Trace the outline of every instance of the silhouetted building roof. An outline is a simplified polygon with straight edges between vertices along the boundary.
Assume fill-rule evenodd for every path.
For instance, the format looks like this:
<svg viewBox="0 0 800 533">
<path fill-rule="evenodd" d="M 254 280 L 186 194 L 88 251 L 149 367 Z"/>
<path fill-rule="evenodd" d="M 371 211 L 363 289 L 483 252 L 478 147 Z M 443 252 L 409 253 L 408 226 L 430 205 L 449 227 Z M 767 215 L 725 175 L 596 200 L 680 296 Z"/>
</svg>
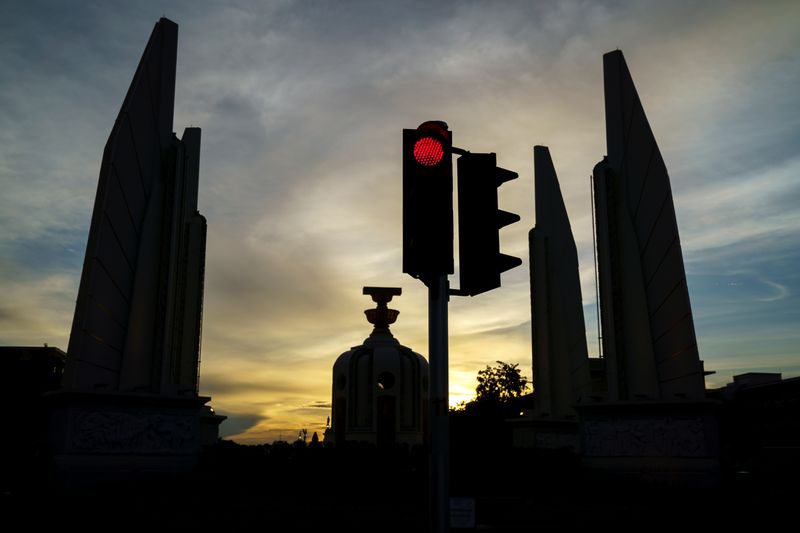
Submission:
<svg viewBox="0 0 800 533">
<path fill-rule="evenodd" d="M 44 393 L 60 388 L 63 374 L 66 354 L 58 348 L 45 346 L 21 347 L 0 347 L 0 404 L 3 408 L 4 414 L 3 437 L 0 442 L 0 477 L 9 477 L 3 481 L 24 479 L 31 474 L 30 470 L 33 460 L 42 447 L 42 438 L 45 420 L 44 401 Z"/>
<path fill-rule="evenodd" d="M 724 462 L 731 471 L 742 473 L 752 473 L 764 476 L 774 476 L 777 481 L 789 480 L 800 471 L 800 377 L 781 379 L 781 373 L 764 373 L 752 372 L 733 376 L 733 381 L 722 387 L 708 391 L 708 397 L 721 402 L 721 415 Z"/>
<path fill-rule="evenodd" d="M 47 391 L 60 388 L 66 354 L 60 348 L 46 346 L 22 347 L 0 347 L 0 386 L 3 396 L 14 394 L 35 395 L 39 396 Z"/>
</svg>

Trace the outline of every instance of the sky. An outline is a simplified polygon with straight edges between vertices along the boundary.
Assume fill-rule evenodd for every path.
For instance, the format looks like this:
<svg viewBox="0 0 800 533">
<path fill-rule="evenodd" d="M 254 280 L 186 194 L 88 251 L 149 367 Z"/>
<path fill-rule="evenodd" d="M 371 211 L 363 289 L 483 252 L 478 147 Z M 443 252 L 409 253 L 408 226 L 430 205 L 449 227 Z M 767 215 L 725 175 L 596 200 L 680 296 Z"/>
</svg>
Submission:
<svg viewBox="0 0 800 533">
<path fill-rule="evenodd" d="M 707 387 L 722 386 L 735 374 L 757 370 L 800 376 L 800 23 L 800 7 L 794 1 L 552 1 L 504 2 L 118 1 L 52 2 L 0 0 L 0 345 L 67 346 L 103 149 L 154 23 L 163 15 L 180 24 L 174 128 L 202 127 L 199 204 L 208 226 L 200 391 L 226 417 L 220 434 L 245 444 L 295 439 L 300 428 L 322 432 L 330 409 L 331 368 L 338 355 L 361 342 L 371 333 L 362 311 L 375 305 L 361 293 L 363 286 L 397 286 L 404 292 L 389 305 L 401 312 L 392 331 L 402 344 L 427 354 L 427 292 L 422 283 L 401 272 L 401 130 L 433 119 L 449 123 L 456 146 L 476 152 L 496 152 L 499 165 L 520 175 L 500 188 L 500 208 L 520 214 L 521 221 L 501 230 L 502 252 L 523 258 L 523 265 L 503 275 L 503 287 L 473 298 L 450 299 L 450 404 L 473 397 L 477 372 L 498 360 L 517 364 L 531 378 L 530 302 L 527 233 L 535 225 L 532 146 L 549 146 L 578 246 L 589 354 L 598 355 L 589 174 L 605 153 L 602 53 L 622 49 L 670 175 L 701 360 L 715 373 L 706 378 Z"/>
</svg>

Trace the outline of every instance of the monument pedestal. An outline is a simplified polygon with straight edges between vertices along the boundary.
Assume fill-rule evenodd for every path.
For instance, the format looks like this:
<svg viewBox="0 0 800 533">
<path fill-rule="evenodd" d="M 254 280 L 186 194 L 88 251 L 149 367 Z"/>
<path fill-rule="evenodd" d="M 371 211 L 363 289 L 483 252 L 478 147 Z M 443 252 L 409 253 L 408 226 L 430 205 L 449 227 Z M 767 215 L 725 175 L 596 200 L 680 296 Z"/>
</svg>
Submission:
<svg viewBox="0 0 800 533">
<path fill-rule="evenodd" d="M 57 479 L 68 484 L 88 484 L 100 481 L 113 481 L 139 479 L 183 472 L 192 469 L 198 462 L 203 446 L 216 442 L 217 427 L 226 417 L 214 414 L 206 404 L 211 398 L 194 396 L 170 396 L 142 393 L 96 392 L 69 390 L 59 390 L 45 395 L 48 406 L 48 443 Z"/>
<path fill-rule="evenodd" d="M 580 441 L 579 434 L 579 423 L 577 419 L 540 417 L 536 416 L 529 416 L 508 421 L 512 425 L 513 445 L 518 448 L 531 448 L 553 450 L 559 449 L 579 452 Z"/>
<path fill-rule="evenodd" d="M 718 403 L 709 401 L 637 401 L 577 405 L 575 410 L 579 413 L 582 460 L 585 467 L 620 477 L 634 477 L 639 480 L 659 483 L 698 486 L 710 486 L 718 484 L 720 477 Z"/>
</svg>

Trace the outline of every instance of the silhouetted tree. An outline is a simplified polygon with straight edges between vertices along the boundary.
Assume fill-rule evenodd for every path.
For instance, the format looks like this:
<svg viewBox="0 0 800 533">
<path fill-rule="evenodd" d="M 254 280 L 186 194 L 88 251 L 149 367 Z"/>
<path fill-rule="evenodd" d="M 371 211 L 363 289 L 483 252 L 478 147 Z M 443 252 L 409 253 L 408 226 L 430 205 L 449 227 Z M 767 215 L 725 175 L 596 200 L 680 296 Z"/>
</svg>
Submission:
<svg viewBox="0 0 800 533">
<path fill-rule="evenodd" d="M 450 423 L 451 431 L 451 442 L 457 442 L 462 459 L 475 453 L 483 454 L 490 450 L 497 451 L 511 447 L 512 437 L 510 427 L 506 421 L 518 415 L 520 410 L 519 404 L 527 390 L 528 379 L 522 375 L 518 365 L 497 361 L 495 366 L 489 366 L 478 372 L 475 398 L 467 403 L 462 403 L 451 411 Z"/>
<path fill-rule="evenodd" d="M 494 416 L 513 416 L 516 410 L 515 401 L 528 391 L 528 378 L 522 375 L 518 364 L 510 364 L 498 360 L 496 366 L 489 366 L 478 372 L 476 392 L 476 397 L 468 402 L 461 402 L 453 411 L 454 413 L 479 414 Z"/>
<path fill-rule="evenodd" d="M 526 377 L 522 375 L 517 363 L 511 364 L 496 360 L 497 366 L 489 366 L 478 372 L 475 402 L 487 402 L 504 403 L 513 398 L 521 396 L 526 392 L 528 381 Z"/>
</svg>

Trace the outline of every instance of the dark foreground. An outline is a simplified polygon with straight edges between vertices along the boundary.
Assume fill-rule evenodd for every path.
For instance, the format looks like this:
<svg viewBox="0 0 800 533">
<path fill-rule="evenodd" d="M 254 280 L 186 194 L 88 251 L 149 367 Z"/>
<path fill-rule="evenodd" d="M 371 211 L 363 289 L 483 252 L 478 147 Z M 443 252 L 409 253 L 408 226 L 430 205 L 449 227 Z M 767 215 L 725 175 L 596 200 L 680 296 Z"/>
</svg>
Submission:
<svg viewBox="0 0 800 533">
<path fill-rule="evenodd" d="M 224 441 L 205 456 L 196 471 L 166 479 L 130 480 L 91 487 L 63 487 L 47 479 L 46 471 L 33 472 L 4 487 L 1 501 L 3 522 L 16 530 L 46 527 L 113 530 L 288 531 L 424 531 L 428 530 L 427 457 L 423 449 L 382 450 L 360 445 L 337 449 L 316 446 L 241 446 Z M 483 454 L 453 452 L 451 495 L 475 497 L 476 531 L 568 531 L 582 529 L 624 531 L 662 531 L 687 528 L 785 530 L 786 519 L 794 516 L 799 494 L 797 468 L 750 474 L 725 474 L 716 487 L 698 488 L 650 484 L 639 479 L 614 479 L 581 470 L 577 457 L 565 453 L 507 449 Z"/>
</svg>

